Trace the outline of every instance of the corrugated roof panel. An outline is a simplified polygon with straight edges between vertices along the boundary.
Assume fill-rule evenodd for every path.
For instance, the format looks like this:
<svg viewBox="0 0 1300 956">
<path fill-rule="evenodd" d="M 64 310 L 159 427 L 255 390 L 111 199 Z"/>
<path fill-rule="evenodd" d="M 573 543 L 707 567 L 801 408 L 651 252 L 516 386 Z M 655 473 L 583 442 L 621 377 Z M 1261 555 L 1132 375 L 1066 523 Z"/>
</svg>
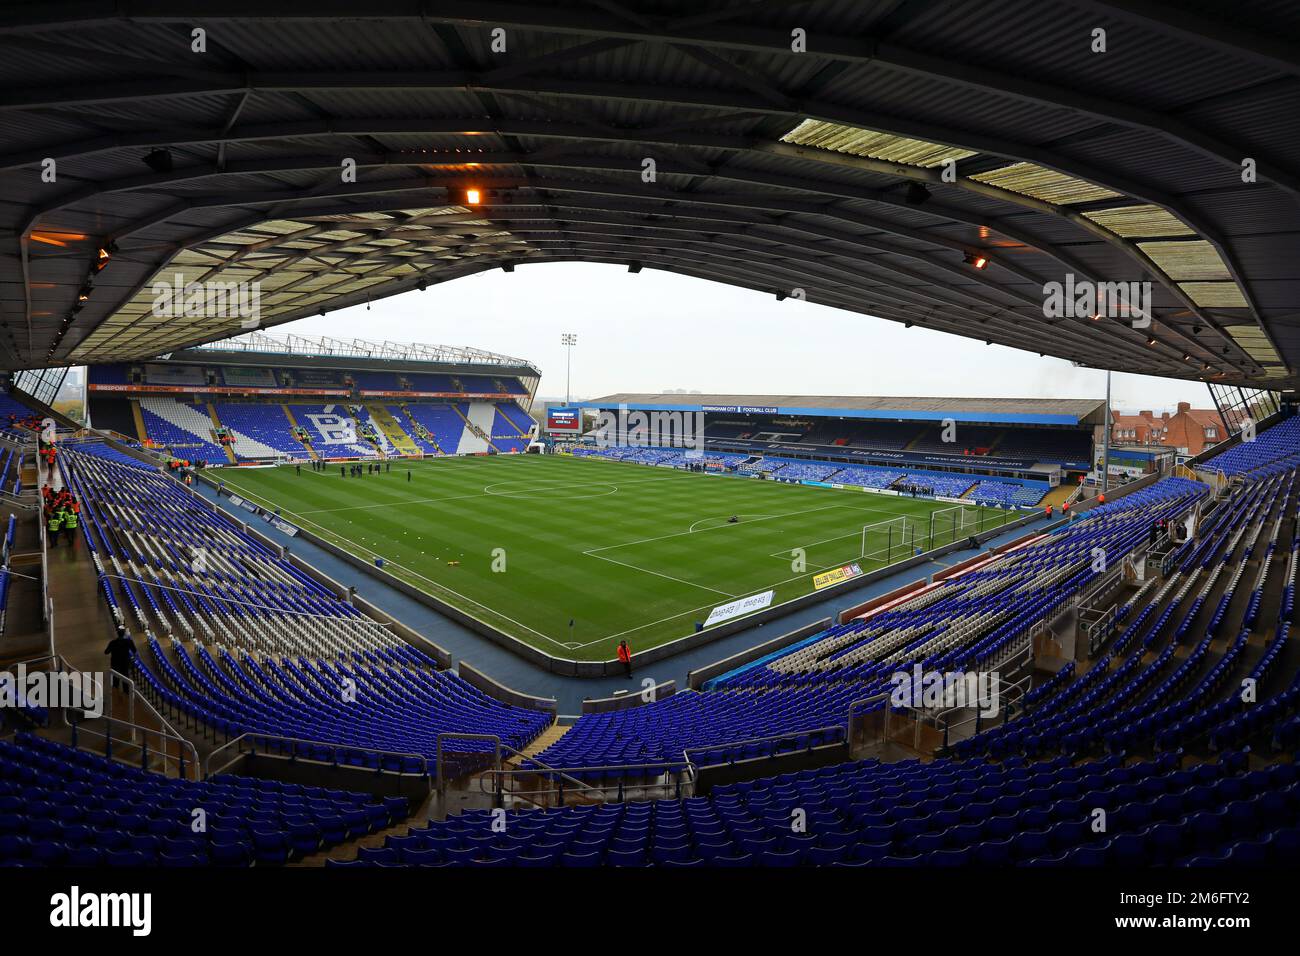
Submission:
<svg viewBox="0 0 1300 956">
<path fill-rule="evenodd" d="M 781 138 L 783 142 L 819 148 L 852 155 L 929 168 L 941 165 L 948 160 L 956 160 L 975 155 L 975 151 L 938 144 L 860 128 L 807 119 Z"/>
<path fill-rule="evenodd" d="M 1248 304 L 1239 287 L 1234 282 L 1180 282 L 1179 287 L 1199 306 L 1209 308 L 1231 308 L 1235 307 L 1248 308 Z"/>
<path fill-rule="evenodd" d="M 973 180 L 1026 195 L 1058 205 L 1067 205 L 1116 198 L 1122 195 L 1114 191 L 1066 174 L 1030 163 L 1022 162 L 970 176 Z"/>
<path fill-rule="evenodd" d="M 1162 207 L 1149 204 L 1143 204 L 1085 211 L 1083 215 L 1114 233 L 1125 238 L 1137 238 L 1194 235 L 1194 231 L 1175 216 Z"/>
<path fill-rule="evenodd" d="M 1216 249 L 1206 240 L 1189 240 L 1185 241 L 1159 241 L 1138 243 L 1138 247 L 1159 266 L 1164 273 L 1174 280 L 1231 281 L 1230 272 Z"/>
</svg>

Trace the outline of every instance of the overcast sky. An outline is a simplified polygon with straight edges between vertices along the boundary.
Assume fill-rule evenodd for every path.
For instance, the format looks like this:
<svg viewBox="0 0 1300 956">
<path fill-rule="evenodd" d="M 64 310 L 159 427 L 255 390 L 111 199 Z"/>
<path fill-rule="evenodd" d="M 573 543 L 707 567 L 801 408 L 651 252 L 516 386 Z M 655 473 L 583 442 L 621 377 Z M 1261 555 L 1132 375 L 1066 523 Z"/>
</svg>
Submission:
<svg viewBox="0 0 1300 956">
<path fill-rule="evenodd" d="M 577 263 L 520 265 L 513 274 L 496 270 L 376 301 L 367 312 L 365 305 L 275 327 L 273 333 L 470 346 L 528 359 L 543 372 L 539 396 L 565 395 L 565 350 L 560 343 L 561 332 L 577 332 L 579 345 L 573 349 L 572 392 L 575 400 L 615 393 L 690 389 L 708 393 L 987 397 L 1103 398 L 1105 372 L 1074 368 L 1069 362 L 955 336 L 812 304 L 649 269 L 632 276 L 623 266 Z M 1113 380 L 1114 406 L 1125 410 L 1173 408 L 1182 399 L 1202 408 L 1211 404 L 1205 384 L 1118 373 Z"/>
</svg>

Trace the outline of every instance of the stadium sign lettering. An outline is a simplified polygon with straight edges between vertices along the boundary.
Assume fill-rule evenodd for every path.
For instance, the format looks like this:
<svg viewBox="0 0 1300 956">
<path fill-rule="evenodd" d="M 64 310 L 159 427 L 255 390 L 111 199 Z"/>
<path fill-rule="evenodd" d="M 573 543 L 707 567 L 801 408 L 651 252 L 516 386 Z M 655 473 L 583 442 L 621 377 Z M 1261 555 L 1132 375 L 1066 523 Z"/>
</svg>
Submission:
<svg viewBox="0 0 1300 956">
<path fill-rule="evenodd" d="M 735 406 L 703 405 L 700 410 L 705 413 L 759 414 L 778 414 L 780 410 L 776 407 L 754 406 Z"/>
<path fill-rule="evenodd" d="M 814 575 L 813 580 L 814 590 L 820 590 L 835 584 L 860 576 L 864 573 L 858 563 L 853 563 Z"/>
<path fill-rule="evenodd" d="M 714 608 L 710 613 L 704 624 L 705 627 L 765 608 L 771 604 L 774 596 L 774 589 L 746 597 Z"/>
</svg>

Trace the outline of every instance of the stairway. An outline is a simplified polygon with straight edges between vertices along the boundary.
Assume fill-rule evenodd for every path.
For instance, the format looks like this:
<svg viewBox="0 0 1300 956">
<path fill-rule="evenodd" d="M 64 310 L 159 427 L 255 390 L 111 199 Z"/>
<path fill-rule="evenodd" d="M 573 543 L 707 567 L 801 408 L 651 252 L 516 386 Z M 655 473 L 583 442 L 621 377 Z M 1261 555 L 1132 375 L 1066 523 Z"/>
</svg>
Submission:
<svg viewBox="0 0 1300 956">
<path fill-rule="evenodd" d="M 138 439 L 142 442 L 148 441 L 148 435 L 140 405 L 138 400 L 131 400 L 130 403 Z"/>
<path fill-rule="evenodd" d="M 415 455 L 419 453 L 419 449 L 385 405 L 366 405 L 372 421 L 378 428 L 387 437 L 398 452 L 403 455 Z"/>
<path fill-rule="evenodd" d="M 924 438 L 928 430 L 928 426 L 917 433 L 914 437 L 909 440 L 902 450 L 906 451 L 914 449 L 917 443 Z"/>
<path fill-rule="evenodd" d="M 222 428 L 217 412 L 213 403 L 209 402 L 206 405 L 207 412 L 211 420 L 214 431 Z M 231 446 L 223 443 L 222 447 L 228 460 L 232 464 L 238 463 L 236 456 Z"/>
<path fill-rule="evenodd" d="M 363 405 L 354 406 L 350 404 L 343 406 L 356 424 L 357 444 L 363 447 L 367 445 L 377 451 L 381 457 L 387 456 L 392 449 L 386 435 L 376 427 L 374 422 L 370 420 L 367 407 Z M 367 434 L 365 426 L 369 425 L 373 434 Z"/>
<path fill-rule="evenodd" d="M 224 426 L 213 403 L 209 402 L 207 406 L 215 428 L 225 428 L 231 439 L 231 444 L 225 447 L 232 463 L 236 462 L 236 456 L 248 459 L 273 459 L 281 457 L 283 453 L 278 449 L 255 439 L 248 435 L 232 427 Z"/>
<path fill-rule="evenodd" d="M 1049 504 L 1053 506 L 1054 510 L 1059 511 L 1061 505 L 1075 490 L 1074 486 L 1063 484 L 1051 489 L 1038 503 L 1038 507 L 1044 508 Z"/>
<path fill-rule="evenodd" d="M 291 409 L 287 404 L 282 404 L 281 407 L 290 423 L 291 431 L 296 432 L 299 426 Z M 314 449 L 309 442 L 303 442 L 303 446 L 308 452 L 312 459 L 318 459 L 321 457 Z"/>
<path fill-rule="evenodd" d="M 405 417 L 410 423 L 412 429 L 410 433 L 420 435 L 421 439 L 426 442 L 434 448 L 438 454 L 447 454 L 437 440 L 433 432 L 419 423 L 415 418 L 407 405 L 402 405 L 401 408 Z M 419 431 L 422 427 L 425 433 L 421 436 Z"/>
<path fill-rule="evenodd" d="M 461 411 L 460 405 L 452 405 L 458 415 L 466 421 L 467 426 L 461 438 L 455 453 L 460 455 L 481 454 L 490 450 L 497 450 L 491 441 L 490 437 L 496 414 L 495 406 L 489 403 L 474 402 L 469 404 L 468 414 Z"/>
<path fill-rule="evenodd" d="M 541 734 L 521 750 L 523 757 L 533 757 L 539 754 L 556 742 L 566 734 L 572 725 L 568 724 L 563 725 L 556 723 L 550 726 Z M 523 758 L 515 757 L 511 761 L 516 761 Z"/>
</svg>

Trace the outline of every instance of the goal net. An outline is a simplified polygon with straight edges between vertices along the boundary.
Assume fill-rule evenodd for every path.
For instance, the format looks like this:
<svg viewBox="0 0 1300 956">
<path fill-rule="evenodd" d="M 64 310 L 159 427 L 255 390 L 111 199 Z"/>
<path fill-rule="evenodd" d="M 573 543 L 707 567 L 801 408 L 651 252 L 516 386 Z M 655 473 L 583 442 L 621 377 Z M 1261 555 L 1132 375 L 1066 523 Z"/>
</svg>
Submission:
<svg viewBox="0 0 1300 956">
<path fill-rule="evenodd" d="M 981 523 L 980 509 L 976 507 L 959 505 L 948 508 L 938 509 L 930 515 L 926 547 L 927 550 L 961 541 L 982 530 Z"/>
<path fill-rule="evenodd" d="M 862 534 L 861 559 L 888 564 L 914 554 L 918 547 L 925 549 L 926 529 L 913 518 L 903 516 L 863 526 Z"/>
</svg>

